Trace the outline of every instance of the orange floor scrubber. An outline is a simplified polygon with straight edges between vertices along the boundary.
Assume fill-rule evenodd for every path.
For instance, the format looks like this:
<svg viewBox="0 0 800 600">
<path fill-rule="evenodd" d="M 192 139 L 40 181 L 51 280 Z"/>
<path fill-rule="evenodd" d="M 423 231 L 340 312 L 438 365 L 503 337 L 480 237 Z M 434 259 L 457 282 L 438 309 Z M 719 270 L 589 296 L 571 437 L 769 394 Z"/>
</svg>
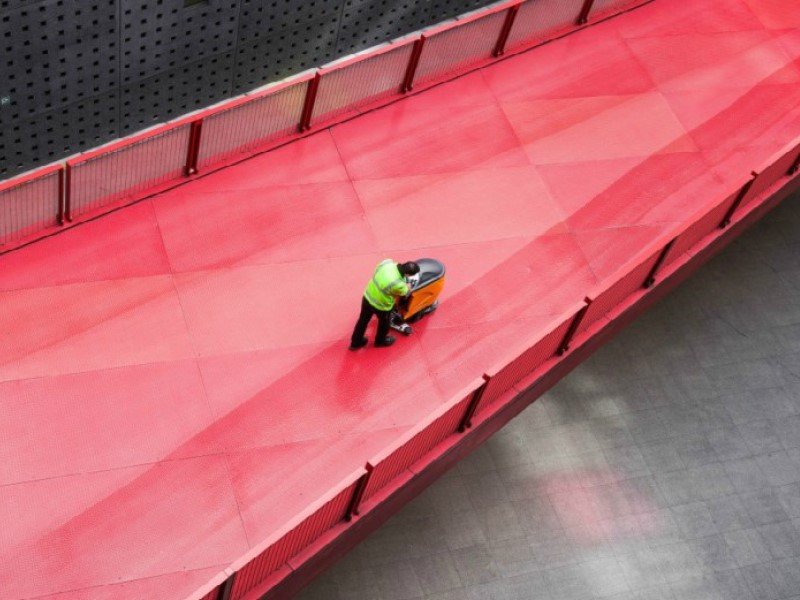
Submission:
<svg viewBox="0 0 800 600">
<path fill-rule="evenodd" d="M 407 279 L 411 288 L 411 294 L 406 298 L 399 301 L 391 319 L 391 327 L 405 335 L 410 335 L 413 330 L 410 324 L 418 321 L 423 317 L 435 311 L 438 306 L 438 298 L 444 286 L 445 278 L 445 265 L 437 260 L 429 258 L 423 258 L 415 261 L 420 267 L 419 273 Z"/>
</svg>

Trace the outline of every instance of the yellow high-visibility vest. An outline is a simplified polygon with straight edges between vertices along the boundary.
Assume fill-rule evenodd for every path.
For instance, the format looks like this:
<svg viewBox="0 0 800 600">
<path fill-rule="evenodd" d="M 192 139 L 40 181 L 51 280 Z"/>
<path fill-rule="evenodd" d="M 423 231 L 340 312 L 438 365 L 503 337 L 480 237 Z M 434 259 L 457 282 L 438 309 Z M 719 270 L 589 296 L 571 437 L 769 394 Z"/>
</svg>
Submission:
<svg viewBox="0 0 800 600">
<path fill-rule="evenodd" d="M 397 263 L 389 259 L 387 259 L 378 264 L 372 278 L 365 288 L 364 296 L 373 307 L 382 311 L 390 311 L 394 306 L 396 297 L 408 295 L 409 288 L 403 276 L 399 271 Z"/>
</svg>

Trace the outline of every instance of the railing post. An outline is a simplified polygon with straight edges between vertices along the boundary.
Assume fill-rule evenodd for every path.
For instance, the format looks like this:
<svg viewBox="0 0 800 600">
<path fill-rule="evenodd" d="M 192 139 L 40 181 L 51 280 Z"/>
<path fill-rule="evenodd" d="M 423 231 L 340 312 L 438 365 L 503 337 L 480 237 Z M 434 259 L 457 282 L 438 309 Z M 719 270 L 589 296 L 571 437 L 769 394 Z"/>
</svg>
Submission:
<svg viewBox="0 0 800 600">
<path fill-rule="evenodd" d="M 492 54 L 495 57 L 501 57 L 504 53 L 506 44 L 508 39 L 520 6 L 518 3 L 508 9 L 505 20 Z"/>
<path fill-rule="evenodd" d="M 231 595 L 236 576 L 236 572 L 233 572 L 219 588 L 218 600 L 230 600 Z"/>
<path fill-rule="evenodd" d="M 586 314 L 592 302 L 591 298 L 587 297 L 584 299 L 585 305 L 576 314 L 562 340 L 562 341 L 557 350 L 557 355 L 561 356 L 569 350 L 571 342 Z"/>
<path fill-rule="evenodd" d="M 422 35 L 414 43 L 411 55 L 406 70 L 401 89 L 401 93 L 406 93 L 412 90 L 415 75 L 421 56 L 426 37 Z"/>
<path fill-rule="evenodd" d="M 752 178 L 743 186 L 733 203 L 726 213 L 719 225 L 720 229 L 727 227 L 730 223 L 734 214 L 754 183 L 758 175 L 754 170 L 751 174 Z"/>
<path fill-rule="evenodd" d="M 301 133 L 310 129 L 312 116 L 321 78 L 321 74 L 317 71 L 314 77 L 308 82 L 305 100 L 301 116 L 301 120 L 298 128 Z"/>
<path fill-rule="evenodd" d="M 354 515 L 359 515 L 360 504 L 374 468 L 370 463 L 365 464 L 366 472 L 359 480 L 350 503 L 347 509 L 345 516 L 346 521 L 351 521 Z"/>
<path fill-rule="evenodd" d="M 654 284 L 656 280 L 655 278 L 657 273 L 660 269 L 672 248 L 677 240 L 677 237 L 666 244 L 644 281 L 643 286 L 645 288 L 649 288 Z"/>
<path fill-rule="evenodd" d="M 577 25 L 581 25 L 586 24 L 593 5 L 595 0 L 585 0 L 582 7 L 581 11 L 578 16 L 576 22 Z"/>
<path fill-rule="evenodd" d="M 794 162 L 786 174 L 790 176 L 793 175 L 799 171 L 800 171 L 800 154 L 798 154 L 798 155 Z"/>
<path fill-rule="evenodd" d="M 65 163 L 64 167 L 63 184 L 63 219 L 67 222 L 72 222 L 71 206 L 72 184 L 72 169 L 70 163 Z"/>
<path fill-rule="evenodd" d="M 191 122 L 186 161 L 184 168 L 184 175 L 188 177 L 197 173 L 197 167 L 200 147 L 203 119 Z"/>
<path fill-rule="evenodd" d="M 65 168 L 62 166 L 58 173 L 58 197 L 57 220 L 58 225 L 64 225 L 65 213 L 64 199 L 65 191 Z"/>
<path fill-rule="evenodd" d="M 460 423 L 457 430 L 461 433 L 472 426 L 472 419 L 483 396 L 487 387 L 490 378 L 484 374 L 483 376 L 484 382 L 473 394 Z"/>
</svg>

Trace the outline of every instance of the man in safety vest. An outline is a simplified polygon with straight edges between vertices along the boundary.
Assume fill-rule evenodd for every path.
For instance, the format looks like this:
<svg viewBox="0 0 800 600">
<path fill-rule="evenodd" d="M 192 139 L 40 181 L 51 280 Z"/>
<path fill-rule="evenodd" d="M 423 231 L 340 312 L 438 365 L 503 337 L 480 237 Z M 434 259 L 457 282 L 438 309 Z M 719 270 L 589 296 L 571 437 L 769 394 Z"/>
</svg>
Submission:
<svg viewBox="0 0 800 600">
<path fill-rule="evenodd" d="M 395 305 L 396 298 L 403 297 L 410 294 L 410 288 L 404 277 L 417 274 L 421 268 L 414 262 L 396 263 L 388 258 L 378 264 L 371 280 L 367 285 L 362 299 L 361 312 L 352 335 L 350 349 L 356 350 L 367 345 L 368 341 L 365 336 L 366 328 L 373 315 L 377 316 L 378 320 L 377 334 L 374 342 L 376 347 L 386 347 L 391 345 L 395 342 L 395 338 L 388 335 L 390 327 L 390 318 Z"/>
</svg>

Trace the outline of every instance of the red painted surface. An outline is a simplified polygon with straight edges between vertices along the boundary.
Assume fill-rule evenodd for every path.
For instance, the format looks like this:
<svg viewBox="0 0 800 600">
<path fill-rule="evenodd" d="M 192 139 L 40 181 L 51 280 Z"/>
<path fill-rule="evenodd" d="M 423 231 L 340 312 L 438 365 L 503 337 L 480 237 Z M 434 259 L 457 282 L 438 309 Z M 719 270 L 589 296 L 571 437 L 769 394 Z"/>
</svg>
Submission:
<svg viewBox="0 0 800 600">
<path fill-rule="evenodd" d="M 543 48 L 479 71 L 209 176 L 0 259 L 0 412 L 2 419 L 0 588 L 7 598 L 181 598 L 201 574 L 218 572 L 258 547 L 328 493 L 372 457 L 385 453 L 448 402 L 466 397 L 464 386 L 494 369 L 510 347 L 531 347 L 588 294 L 608 288 L 616 301 L 641 284 L 660 248 L 650 246 L 679 232 L 734 193 L 748 174 L 800 136 L 800 51 L 789 0 L 783 2 L 787 21 L 776 27 L 776 3 L 717 1 L 724 19 L 675 20 L 671 3 L 657 2 Z M 440 309 L 389 350 L 345 350 L 365 279 L 379 258 L 428 256 L 444 260 L 449 275 Z M 705 0 L 692 0 L 679 10 L 705 15 Z M 572 57 L 569 69 L 552 68 L 559 51 Z M 643 265 L 629 280 L 617 271 L 624 264 Z M 596 45 L 603 39 L 608 50 L 601 61 Z M 707 216 L 698 236 L 715 227 Z M 490 418 L 497 400 L 479 418 Z M 531 366 L 543 357 L 532 351 Z"/>
</svg>

